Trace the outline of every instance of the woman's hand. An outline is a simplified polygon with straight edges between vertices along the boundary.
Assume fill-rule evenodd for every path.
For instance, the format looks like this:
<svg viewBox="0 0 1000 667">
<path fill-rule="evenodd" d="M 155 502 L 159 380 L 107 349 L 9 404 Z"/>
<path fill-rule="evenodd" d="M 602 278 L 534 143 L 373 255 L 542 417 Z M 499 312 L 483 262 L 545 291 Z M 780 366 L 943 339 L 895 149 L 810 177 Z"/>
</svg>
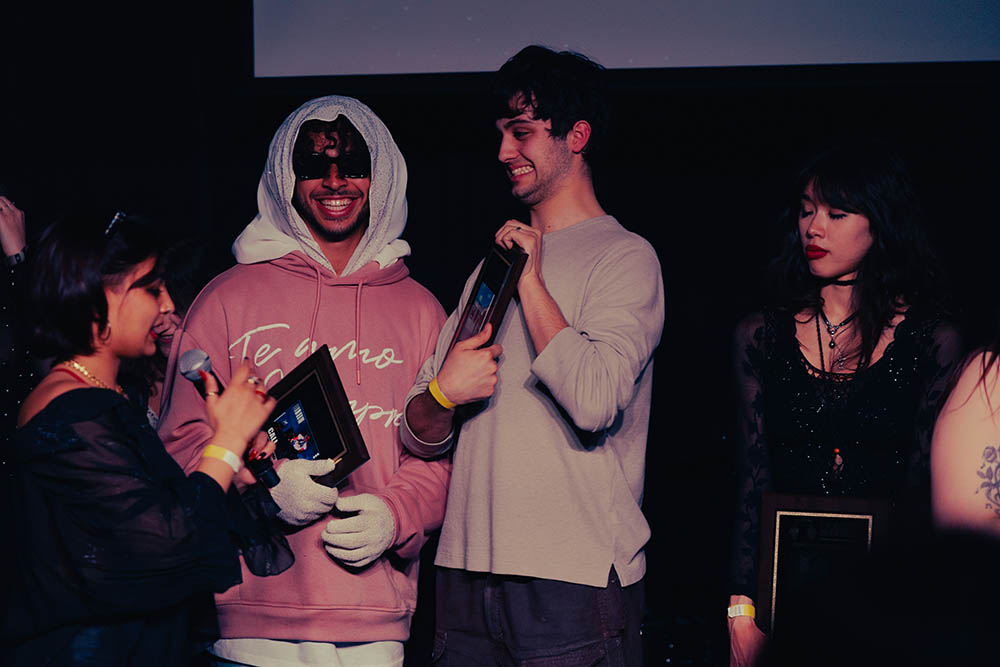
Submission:
<svg viewBox="0 0 1000 667">
<path fill-rule="evenodd" d="M 25 221 L 24 213 L 13 204 L 8 198 L 0 196 L 0 243 L 6 256 L 14 255 L 24 250 L 26 242 Z"/>
<path fill-rule="evenodd" d="M 276 448 L 276 444 L 270 439 L 264 431 L 259 431 L 256 436 L 249 452 L 247 452 L 247 457 L 252 458 L 256 453 L 262 458 L 270 457 L 274 452 Z M 234 478 L 233 482 L 240 491 L 256 483 L 256 479 L 247 466 L 244 466 Z"/>
<path fill-rule="evenodd" d="M 730 642 L 730 667 L 752 667 L 756 664 L 767 641 L 767 637 L 756 625 L 754 618 L 747 616 L 740 616 L 728 619 L 728 626 Z M 753 604 L 752 600 L 745 596 L 731 596 L 729 605 L 742 604 Z"/>
<path fill-rule="evenodd" d="M 274 409 L 277 400 L 267 395 L 261 380 L 253 375 L 249 363 L 245 361 L 233 375 L 231 383 L 223 394 L 219 394 L 219 387 L 212 374 L 205 374 L 206 401 L 210 423 L 215 433 L 212 443 L 229 449 L 241 458 L 251 441 L 255 439 L 265 421 Z"/>
</svg>

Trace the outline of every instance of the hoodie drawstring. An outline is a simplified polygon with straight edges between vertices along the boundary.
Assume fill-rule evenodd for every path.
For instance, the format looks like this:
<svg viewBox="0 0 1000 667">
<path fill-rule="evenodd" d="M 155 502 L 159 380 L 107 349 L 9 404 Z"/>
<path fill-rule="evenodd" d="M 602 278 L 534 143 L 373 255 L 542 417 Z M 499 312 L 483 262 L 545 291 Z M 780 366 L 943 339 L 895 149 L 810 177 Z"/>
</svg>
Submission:
<svg viewBox="0 0 1000 667">
<path fill-rule="evenodd" d="M 360 330 L 360 312 L 361 294 L 364 283 L 363 280 L 357 283 L 355 306 L 355 348 L 356 370 L 356 381 L 357 385 L 361 386 L 361 353 Z M 320 270 L 317 266 L 313 266 L 316 277 L 316 289 L 313 309 L 309 332 L 309 340 L 314 342 L 315 330 L 319 312 L 322 282 Z"/>
<path fill-rule="evenodd" d="M 357 285 L 355 308 L 355 326 L 356 378 L 357 385 L 361 386 L 361 366 L 360 319 L 360 311 L 361 293 L 364 282 L 360 280 Z"/>
<path fill-rule="evenodd" d="M 321 274 L 319 268 L 313 265 L 316 277 L 316 287 L 314 303 L 309 332 L 309 339 L 311 346 L 315 344 L 314 335 L 315 337 L 315 330 L 318 317 L 321 297 L 321 289 L 322 285 Z"/>
</svg>

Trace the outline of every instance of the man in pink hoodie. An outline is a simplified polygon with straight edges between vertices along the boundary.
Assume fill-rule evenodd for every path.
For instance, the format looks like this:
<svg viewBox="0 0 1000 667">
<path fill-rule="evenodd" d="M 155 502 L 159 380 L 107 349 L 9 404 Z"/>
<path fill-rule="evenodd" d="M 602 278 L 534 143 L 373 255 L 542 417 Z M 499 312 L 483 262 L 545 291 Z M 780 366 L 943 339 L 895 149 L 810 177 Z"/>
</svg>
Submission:
<svg viewBox="0 0 1000 667">
<path fill-rule="evenodd" d="M 221 638 L 211 649 L 221 659 L 252 665 L 400 665 L 416 600 L 418 556 L 425 538 L 441 524 L 450 469 L 444 460 L 427 461 L 409 455 L 400 445 L 399 428 L 405 397 L 423 361 L 432 353 L 444 318 L 442 307 L 427 290 L 410 278 L 402 259 L 410 249 L 400 237 L 406 222 L 406 165 L 387 128 L 366 106 L 351 98 L 331 96 L 309 101 L 290 115 L 275 134 L 258 190 L 259 213 L 233 244 L 237 265 L 210 281 L 191 307 L 173 347 L 164 393 L 170 399 L 159 430 L 168 451 L 189 469 L 211 434 L 204 405 L 192 384 L 178 377 L 177 357 L 193 347 L 207 351 L 223 384 L 244 357 L 252 360 L 269 388 L 320 345 L 328 344 L 371 458 L 337 490 L 315 483 L 311 478 L 332 470 L 332 461 L 299 459 L 279 464 L 280 483 L 271 490 L 296 561 L 278 575 L 260 577 L 243 567 L 243 583 L 216 597 Z"/>
</svg>

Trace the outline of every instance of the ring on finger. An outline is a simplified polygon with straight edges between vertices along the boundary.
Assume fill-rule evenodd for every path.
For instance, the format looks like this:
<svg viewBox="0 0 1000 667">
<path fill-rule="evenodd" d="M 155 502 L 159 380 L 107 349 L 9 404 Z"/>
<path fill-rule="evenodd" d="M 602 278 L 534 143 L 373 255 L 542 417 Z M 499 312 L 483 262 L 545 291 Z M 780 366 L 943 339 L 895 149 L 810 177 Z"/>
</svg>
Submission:
<svg viewBox="0 0 1000 667">
<path fill-rule="evenodd" d="M 206 391 L 206 396 L 219 396 L 219 392 L 213 391 Z"/>
<path fill-rule="evenodd" d="M 266 401 L 268 398 L 268 394 L 260 389 L 257 389 L 253 392 L 263 400 L 261 401 Z"/>
</svg>

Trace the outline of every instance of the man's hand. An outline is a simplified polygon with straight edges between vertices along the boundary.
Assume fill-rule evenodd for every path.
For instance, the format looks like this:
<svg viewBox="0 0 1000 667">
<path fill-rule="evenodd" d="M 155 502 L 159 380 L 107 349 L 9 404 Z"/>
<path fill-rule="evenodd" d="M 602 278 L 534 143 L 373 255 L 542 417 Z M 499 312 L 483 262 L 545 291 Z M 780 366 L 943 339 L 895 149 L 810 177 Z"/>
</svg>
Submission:
<svg viewBox="0 0 1000 667">
<path fill-rule="evenodd" d="M 497 244 L 509 249 L 515 244 L 521 248 L 528 256 L 528 257 L 518 282 L 519 291 L 528 286 L 544 286 L 541 268 L 542 264 L 542 233 L 531 226 L 513 219 L 508 221 L 495 233 L 495 240 Z"/>
<path fill-rule="evenodd" d="M 559 307 L 547 289 L 542 274 L 542 231 L 516 220 L 508 220 L 495 234 L 496 243 L 508 249 L 514 244 L 518 245 L 528 256 L 518 282 L 518 290 L 521 310 L 536 353 L 540 355 L 552 339 L 563 329 L 569 326 Z"/>
<path fill-rule="evenodd" d="M 454 403 L 461 405 L 485 399 L 492 395 L 497 382 L 498 358 L 502 353 L 502 346 L 497 343 L 483 349 L 478 349 L 489 340 L 492 329 L 488 322 L 479 333 L 462 341 L 457 342 L 448 355 L 437 377 L 439 387 L 447 399 Z"/>
<path fill-rule="evenodd" d="M 344 512 L 358 512 L 354 516 L 330 521 L 321 536 L 327 551 L 333 558 L 353 567 L 362 567 L 376 560 L 391 545 L 395 535 L 395 525 L 392 513 L 387 504 L 375 495 L 366 493 L 341 498 L 335 503 L 338 510 Z"/>
<path fill-rule="evenodd" d="M 331 488 L 318 483 L 312 478 L 331 472 L 335 467 L 335 462 L 330 459 L 311 460 L 295 459 L 284 463 L 278 470 L 279 483 L 270 490 L 272 498 L 280 509 L 278 516 L 284 522 L 297 527 L 309 524 L 328 514 L 338 501 L 338 492 L 336 488 Z"/>
</svg>

